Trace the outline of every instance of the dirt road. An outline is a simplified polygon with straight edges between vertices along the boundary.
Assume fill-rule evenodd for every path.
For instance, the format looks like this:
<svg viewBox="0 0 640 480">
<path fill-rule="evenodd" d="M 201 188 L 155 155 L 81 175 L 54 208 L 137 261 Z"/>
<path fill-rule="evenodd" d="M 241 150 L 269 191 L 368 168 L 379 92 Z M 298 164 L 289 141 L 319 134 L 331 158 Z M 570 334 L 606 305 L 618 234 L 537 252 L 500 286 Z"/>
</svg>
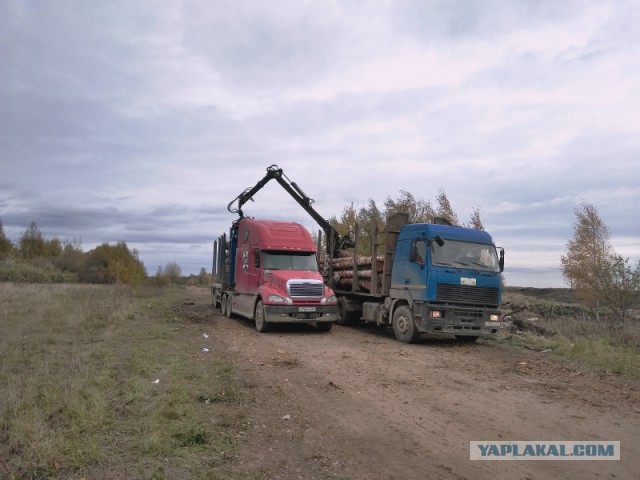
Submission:
<svg viewBox="0 0 640 480">
<path fill-rule="evenodd" d="M 545 353 L 490 344 L 459 344 L 454 341 L 428 339 L 413 345 L 399 343 L 390 332 L 364 327 L 335 327 L 330 333 L 320 333 L 310 326 L 277 325 L 268 333 L 258 334 L 249 321 L 238 318 L 227 319 L 211 308 L 206 290 L 190 289 L 193 312 L 208 318 L 201 326 L 233 362 L 247 392 L 255 399 L 255 407 L 246 431 L 239 433 L 247 440 L 236 460 L 239 471 L 275 479 L 541 479 L 636 478 L 640 469 L 640 387 L 637 383 L 587 372 L 551 361 Z M 469 461 L 470 440 L 597 440 L 621 442 L 621 461 Z"/>
</svg>

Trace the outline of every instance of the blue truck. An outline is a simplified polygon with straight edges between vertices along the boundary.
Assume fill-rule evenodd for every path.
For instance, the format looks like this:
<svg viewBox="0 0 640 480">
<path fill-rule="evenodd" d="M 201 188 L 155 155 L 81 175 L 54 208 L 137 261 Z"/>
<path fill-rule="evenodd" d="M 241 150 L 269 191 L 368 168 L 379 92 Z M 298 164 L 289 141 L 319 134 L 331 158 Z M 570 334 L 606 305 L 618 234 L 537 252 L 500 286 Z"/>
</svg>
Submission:
<svg viewBox="0 0 640 480">
<path fill-rule="evenodd" d="M 329 282 L 338 297 L 339 319 L 337 323 L 343 325 L 359 321 L 385 326 L 391 326 L 397 340 L 409 343 L 416 342 L 422 333 L 434 336 L 453 335 L 462 342 L 473 342 L 482 336 L 496 336 L 502 327 L 502 315 L 500 310 L 504 261 L 504 250 L 496 247 L 488 232 L 451 225 L 441 219 L 435 219 L 435 223 L 407 224 L 408 214 L 396 214 L 389 218 L 383 231 L 371 234 L 371 255 L 358 255 L 358 227 L 354 233 L 354 246 L 349 255 L 334 256 L 327 265 Z"/>
</svg>

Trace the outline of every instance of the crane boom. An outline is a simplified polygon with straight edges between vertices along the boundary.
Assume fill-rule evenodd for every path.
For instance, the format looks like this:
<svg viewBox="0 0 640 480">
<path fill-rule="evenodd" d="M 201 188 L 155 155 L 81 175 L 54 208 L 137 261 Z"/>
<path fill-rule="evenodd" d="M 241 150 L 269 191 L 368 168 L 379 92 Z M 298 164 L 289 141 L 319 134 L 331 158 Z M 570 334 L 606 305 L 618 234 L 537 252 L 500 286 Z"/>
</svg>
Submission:
<svg viewBox="0 0 640 480">
<path fill-rule="evenodd" d="M 242 207 L 250 200 L 253 200 L 253 196 L 267 184 L 270 180 L 275 179 L 282 187 L 318 224 L 322 229 L 327 237 L 327 249 L 328 252 L 333 244 L 333 252 L 329 252 L 335 256 L 339 250 L 346 248 L 353 247 L 353 241 L 348 237 L 341 236 L 330 223 L 315 210 L 312 206 L 314 200 L 307 196 L 301 188 L 296 183 L 291 181 L 283 172 L 284 171 L 275 164 L 268 167 L 266 175 L 254 186 L 245 190 L 227 205 L 228 212 L 237 213 L 242 219 L 243 215 Z M 237 207 L 233 206 L 237 201 Z"/>
</svg>

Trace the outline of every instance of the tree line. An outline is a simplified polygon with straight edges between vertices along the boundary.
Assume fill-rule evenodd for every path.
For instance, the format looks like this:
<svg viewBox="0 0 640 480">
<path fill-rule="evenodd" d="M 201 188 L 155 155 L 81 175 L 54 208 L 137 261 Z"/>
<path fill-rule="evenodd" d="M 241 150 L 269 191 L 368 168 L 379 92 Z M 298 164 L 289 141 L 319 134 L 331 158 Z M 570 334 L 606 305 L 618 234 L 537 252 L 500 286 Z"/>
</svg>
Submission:
<svg viewBox="0 0 640 480">
<path fill-rule="evenodd" d="M 485 230 L 480 217 L 480 207 L 474 207 L 469 222 L 461 223 L 450 202 L 444 190 L 441 189 L 433 202 L 416 197 L 413 193 L 401 189 L 396 199 L 388 195 L 381 209 L 373 199 L 369 199 L 365 206 L 358 208 L 352 203 L 345 207 L 340 217 L 333 216 L 327 221 L 342 235 L 352 236 L 356 223 L 359 227 L 360 241 L 359 245 L 360 253 L 364 253 L 369 247 L 373 232 L 384 230 L 386 219 L 395 213 L 407 213 L 409 223 L 430 223 L 439 218 L 453 225 L 466 227 L 478 230 Z"/>
<path fill-rule="evenodd" d="M 86 253 L 82 249 L 82 242 L 78 239 L 62 242 L 57 238 L 46 240 L 36 223 L 32 222 L 21 236 L 18 243 L 14 245 L 6 236 L 2 223 L 0 221 L 0 281 L 44 283 L 75 282 L 106 284 L 125 284 L 137 286 L 143 283 L 147 277 L 144 265 L 135 249 L 130 250 L 124 240 L 113 245 L 105 243 Z"/>
<path fill-rule="evenodd" d="M 0 220 L 0 281 L 8 281 L 28 283 L 52 283 L 75 282 L 107 284 L 124 284 L 138 286 L 145 282 L 160 286 L 175 284 L 200 285 L 209 285 L 212 281 L 211 276 L 203 267 L 197 275 L 183 276 L 181 268 L 174 260 L 158 268 L 155 276 L 149 277 L 136 249 L 130 249 L 124 240 L 113 245 L 105 243 L 88 252 L 83 252 L 81 239 L 77 239 L 61 241 L 56 237 L 46 240 L 35 222 L 31 222 L 15 246 L 7 237 Z"/>
</svg>

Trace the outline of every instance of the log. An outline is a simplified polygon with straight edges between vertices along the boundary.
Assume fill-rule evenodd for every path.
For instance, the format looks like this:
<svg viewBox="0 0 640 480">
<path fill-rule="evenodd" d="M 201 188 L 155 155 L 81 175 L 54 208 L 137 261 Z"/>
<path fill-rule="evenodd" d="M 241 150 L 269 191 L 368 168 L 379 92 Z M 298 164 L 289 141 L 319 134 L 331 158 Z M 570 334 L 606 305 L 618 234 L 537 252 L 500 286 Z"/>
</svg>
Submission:
<svg viewBox="0 0 640 480">
<path fill-rule="evenodd" d="M 357 266 L 358 284 L 359 291 L 367 293 L 371 291 L 371 285 L 374 272 L 379 273 L 383 272 L 384 257 L 380 256 L 375 257 L 367 256 L 356 256 L 355 261 Z M 354 258 L 353 256 L 346 258 L 336 258 L 332 259 L 333 270 L 336 275 L 335 284 L 341 289 L 348 290 L 352 290 L 353 286 L 354 268 Z M 379 286 L 378 291 L 381 287 L 378 281 Z"/>
<path fill-rule="evenodd" d="M 339 270 L 352 269 L 354 264 L 353 257 L 347 258 L 341 258 L 333 259 L 333 264 L 334 270 Z M 371 256 L 358 256 L 356 260 L 357 265 L 360 266 L 371 268 L 373 260 Z M 381 272 L 383 267 L 383 257 L 376 257 L 376 265 L 377 271 Z"/>
<path fill-rule="evenodd" d="M 335 272 L 339 274 L 340 278 L 347 279 L 352 279 L 353 277 L 353 271 L 351 270 L 343 270 Z M 368 279 L 372 278 L 372 271 L 370 270 L 359 270 L 358 273 L 358 277 L 359 279 L 368 278 Z"/>
<path fill-rule="evenodd" d="M 351 290 L 353 284 L 351 279 L 341 279 L 336 282 L 338 286 L 342 288 L 342 289 Z M 360 291 L 367 292 L 371 292 L 371 281 L 359 280 L 358 284 Z"/>
</svg>

